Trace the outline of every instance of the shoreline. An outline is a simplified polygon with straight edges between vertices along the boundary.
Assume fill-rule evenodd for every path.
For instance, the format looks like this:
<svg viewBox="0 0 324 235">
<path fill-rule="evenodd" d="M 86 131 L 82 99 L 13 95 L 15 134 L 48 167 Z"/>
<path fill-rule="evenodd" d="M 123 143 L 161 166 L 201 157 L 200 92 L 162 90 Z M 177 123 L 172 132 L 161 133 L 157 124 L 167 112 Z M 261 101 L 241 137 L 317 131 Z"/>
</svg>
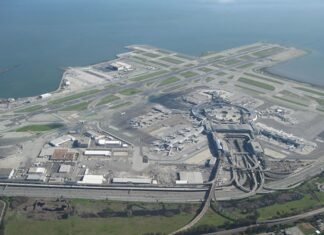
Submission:
<svg viewBox="0 0 324 235">
<path fill-rule="evenodd" d="M 324 89 L 324 85 L 317 84 L 310 82 L 301 81 L 298 79 L 292 78 L 279 73 L 276 73 L 269 70 L 274 66 L 271 67 L 263 67 L 255 71 L 256 72 L 260 74 L 263 74 L 267 76 L 274 77 L 278 79 L 281 79 L 287 81 L 292 81 L 298 83 L 302 85 L 306 85 L 312 88 L 316 89 L 321 88 L 319 89 Z"/>
<path fill-rule="evenodd" d="M 253 71 L 261 75 L 263 74 L 264 75 L 287 81 L 292 81 L 298 83 L 298 84 L 308 86 L 315 89 L 324 89 L 324 85 L 314 83 L 314 82 L 301 81 L 301 80 L 287 76 L 283 75 L 278 72 L 269 71 L 274 67 L 278 65 L 279 64 L 274 64 L 274 65 L 267 67 L 262 67 L 254 69 Z M 47 93 L 53 94 L 60 93 L 62 90 L 62 85 L 65 79 L 65 75 L 67 71 L 74 67 L 68 66 L 66 67 L 62 67 L 58 69 L 62 71 L 62 73 L 61 77 L 56 88 L 50 91 L 44 92 Z M 20 100 L 36 97 L 44 93 L 39 93 L 39 94 L 32 96 L 24 96 L 22 97 L 14 96 L 6 98 L 4 97 L 0 97 L 0 100 L 4 100 L 8 99 L 13 98 Z M 111 60 L 102 60 L 96 63 L 91 63 L 85 66 L 75 66 L 78 67 L 84 67 L 93 66 L 97 64 L 104 63 L 111 61 Z M 121 55 L 126 52 L 130 51 L 131 46 L 137 46 L 135 45 L 131 45 L 124 47 L 126 48 L 125 52 L 119 53 L 112 59 L 113 60 L 120 57 L 119 55 Z M 305 49 L 301 49 L 305 52 L 303 53 L 305 54 L 297 56 L 296 58 L 301 57 L 308 56 L 311 52 L 312 51 Z"/>
</svg>

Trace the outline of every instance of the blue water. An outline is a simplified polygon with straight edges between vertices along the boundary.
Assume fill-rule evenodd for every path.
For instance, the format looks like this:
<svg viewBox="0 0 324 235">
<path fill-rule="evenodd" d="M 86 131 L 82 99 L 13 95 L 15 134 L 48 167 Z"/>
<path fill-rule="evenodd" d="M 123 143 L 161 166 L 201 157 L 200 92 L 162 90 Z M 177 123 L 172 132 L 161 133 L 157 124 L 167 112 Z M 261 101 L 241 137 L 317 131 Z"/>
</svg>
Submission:
<svg viewBox="0 0 324 235">
<path fill-rule="evenodd" d="M 8 71 L 0 74 L 0 97 L 18 97 L 35 95 L 56 89 L 60 80 L 64 67 L 71 66 L 80 66 L 114 58 L 116 54 L 125 50 L 124 46 L 131 44 L 149 44 L 193 55 L 198 55 L 205 51 L 225 49 L 259 41 L 276 42 L 307 49 L 313 52 L 310 56 L 273 68 L 275 70 L 303 81 L 324 85 L 324 0 L 238 0 L 234 1 L 218 0 L 0 0 L 0 70 L 12 68 Z"/>
</svg>

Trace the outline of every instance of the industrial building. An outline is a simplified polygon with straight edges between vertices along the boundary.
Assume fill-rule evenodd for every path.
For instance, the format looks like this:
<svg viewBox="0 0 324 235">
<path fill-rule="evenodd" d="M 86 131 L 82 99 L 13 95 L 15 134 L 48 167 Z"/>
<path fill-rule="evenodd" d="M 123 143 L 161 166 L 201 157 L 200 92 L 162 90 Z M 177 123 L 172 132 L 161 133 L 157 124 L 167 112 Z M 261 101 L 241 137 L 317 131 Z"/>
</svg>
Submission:
<svg viewBox="0 0 324 235">
<path fill-rule="evenodd" d="M 176 184 L 202 184 L 204 181 L 201 172 L 190 172 L 182 171 L 178 173 L 179 177 L 179 180 L 176 181 Z"/>
<path fill-rule="evenodd" d="M 40 100 L 41 99 L 45 99 L 48 98 L 52 96 L 50 93 L 47 93 L 39 95 Z"/>
<path fill-rule="evenodd" d="M 73 136 L 69 135 L 65 135 L 63 136 L 62 136 L 53 140 L 50 141 L 49 144 L 55 147 L 58 147 L 63 144 L 70 141 L 75 141 L 75 138 Z"/>
<path fill-rule="evenodd" d="M 43 148 L 40 153 L 38 157 L 43 158 L 45 157 L 50 158 L 52 157 L 55 150 L 55 148 Z"/>
<path fill-rule="evenodd" d="M 81 138 L 83 139 L 79 139 L 75 141 L 75 146 L 79 148 L 88 148 L 90 144 L 91 140 L 87 138 Z"/>
<path fill-rule="evenodd" d="M 29 181 L 41 182 L 45 182 L 46 180 L 46 176 L 41 174 L 28 174 L 26 180 Z"/>
<path fill-rule="evenodd" d="M 118 140 L 112 140 L 100 139 L 96 141 L 97 145 L 102 146 L 103 146 L 107 145 L 120 147 L 122 144 L 122 142 Z"/>
<path fill-rule="evenodd" d="M 27 181 L 46 182 L 46 175 L 47 169 L 43 167 L 32 167 L 28 169 L 28 174 L 26 178 Z"/>
<path fill-rule="evenodd" d="M 61 164 L 58 171 L 60 173 L 69 173 L 71 170 L 71 165 Z"/>
<path fill-rule="evenodd" d="M 31 167 L 30 169 L 29 167 L 28 174 L 37 174 L 42 175 L 46 174 L 46 170 L 47 172 L 46 168 L 42 167 Z"/>
<path fill-rule="evenodd" d="M 148 178 L 113 178 L 112 181 L 112 183 L 127 184 L 127 183 L 138 184 L 152 184 L 152 179 Z"/>
<path fill-rule="evenodd" d="M 111 156 L 111 151 L 105 150 L 86 150 L 84 153 L 85 156 L 103 156 L 107 157 Z"/>
<path fill-rule="evenodd" d="M 82 180 L 77 182 L 79 184 L 100 184 L 104 183 L 105 179 L 103 175 L 87 175 L 87 174 L 83 176 Z"/>
<path fill-rule="evenodd" d="M 95 139 L 101 136 L 103 136 L 98 133 L 90 130 L 88 132 L 87 130 L 84 134 L 85 136 L 90 138 Z"/>
<path fill-rule="evenodd" d="M 110 65 L 110 68 L 113 70 L 119 71 L 126 70 L 131 70 L 132 68 L 132 66 L 126 63 L 118 61 L 119 62 L 115 62 Z"/>
</svg>

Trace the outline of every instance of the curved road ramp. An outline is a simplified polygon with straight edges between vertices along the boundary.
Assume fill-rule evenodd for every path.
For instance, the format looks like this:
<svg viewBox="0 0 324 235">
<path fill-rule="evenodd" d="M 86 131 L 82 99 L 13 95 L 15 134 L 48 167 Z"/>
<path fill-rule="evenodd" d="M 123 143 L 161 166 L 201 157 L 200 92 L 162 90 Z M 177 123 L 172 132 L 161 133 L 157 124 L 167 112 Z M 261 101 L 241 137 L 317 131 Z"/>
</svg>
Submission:
<svg viewBox="0 0 324 235">
<path fill-rule="evenodd" d="M 6 208 L 6 202 L 5 202 L 1 200 L 0 201 L 0 224 L 1 226 L 2 222 L 5 212 Z"/>
</svg>

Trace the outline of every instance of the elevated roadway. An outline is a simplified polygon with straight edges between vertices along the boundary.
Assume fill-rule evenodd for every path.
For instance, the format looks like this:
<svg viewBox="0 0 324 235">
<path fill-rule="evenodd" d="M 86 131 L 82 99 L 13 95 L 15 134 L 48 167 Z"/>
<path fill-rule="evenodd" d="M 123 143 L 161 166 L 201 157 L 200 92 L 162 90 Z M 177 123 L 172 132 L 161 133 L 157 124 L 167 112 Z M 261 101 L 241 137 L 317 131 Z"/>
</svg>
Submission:
<svg viewBox="0 0 324 235">
<path fill-rule="evenodd" d="M 6 208 L 6 202 L 1 200 L 0 201 L 0 209 L 1 207 L 0 216 L 0 226 L 1 226 L 5 212 Z"/>
<path fill-rule="evenodd" d="M 60 197 L 67 198 L 74 198 L 102 200 L 136 201 L 151 202 L 176 202 L 180 203 L 199 202 L 204 201 L 206 192 L 209 188 L 203 185 L 188 187 L 152 187 L 130 186 L 113 186 L 109 187 L 91 186 L 84 186 L 52 185 L 30 184 L 16 184 L 0 183 L 0 196 L 18 196 L 33 197 L 56 198 Z"/>
</svg>

